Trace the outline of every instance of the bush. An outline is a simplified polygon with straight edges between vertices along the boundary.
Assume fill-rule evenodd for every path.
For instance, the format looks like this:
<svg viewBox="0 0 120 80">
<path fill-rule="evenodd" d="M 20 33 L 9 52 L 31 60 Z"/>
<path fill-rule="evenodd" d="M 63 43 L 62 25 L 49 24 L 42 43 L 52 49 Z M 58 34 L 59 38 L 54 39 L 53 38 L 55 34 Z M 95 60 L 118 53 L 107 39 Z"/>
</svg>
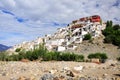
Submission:
<svg viewBox="0 0 120 80">
<path fill-rule="evenodd" d="M 87 34 L 84 36 L 84 40 L 90 40 L 92 38 L 91 34 Z"/>
<path fill-rule="evenodd" d="M 73 54 L 69 53 L 62 53 L 61 58 L 62 60 L 67 61 L 84 61 L 84 56 L 82 55 L 80 55 L 72 53 Z"/>
<path fill-rule="evenodd" d="M 0 54 L 0 60 L 4 61 L 2 60 L 7 61 L 19 61 L 23 59 L 27 59 L 32 61 L 35 60 L 43 58 L 42 59 L 42 60 L 47 61 L 55 60 L 58 61 L 62 61 L 60 60 L 67 61 L 84 61 L 84 56 L 83 55 L 79 55 L 72 53 L 66 52 L 62 53 L 60 52 L 56 52 L 50 51 L 52 52 L 47 51 L 47 49 L 42 45 L 41 44 L 38 48 L 34 48 L 34 50 L 26 51 L 27 52 L 23 51 L 20 51 L 19 54 L 14 54 L 10 55 L 10 56 L 5 54 L 4 52 L 4 54 Z"/>
<path fill-rule="evenodd" d="M 84 60 L 84 56 L 82 55 L 76 55 L 76 57 L 75 61 L 79 62 L 83 62 Z"/>
<path fill-rule="evenodd" d="M 18 48 L 14 51 L 16 52 L 20 52 L 21 48 Z"/>
<path fill-rule="evenodd" d="M 90 59 L 95 58 L 100 59 L 100 61 L 106 60 L 108 58 L 106 54 L 104 53 L 95 53 L 93 54 L 89 54 L 88 57 Z"/>
<path fill-rule="evenodd" d="M 43 59 L 44 61 L 48 61 L 52 60 L 61 61 L 61 60 L 66 61 L 84 61 L 84 56 L 82 55 L 78 55 L 73 53 L 65 52 L 67 53 L 54 52 L 47 52 L 49 53 L 45 53 Z"/>
<path fill-rule="evenodd" d="M 7 57 L 7 54 L 5 52 L 1 52 L 0 55 L 0 60 L 2 61 L 6 61 Z"/>
<path fill-rule="evenodd" d="M 51 61 L 52 59 L 52 54 L 50 53 L 45 53 L 43 57 L 43 60 L 46 61 Z"/>
</svg>

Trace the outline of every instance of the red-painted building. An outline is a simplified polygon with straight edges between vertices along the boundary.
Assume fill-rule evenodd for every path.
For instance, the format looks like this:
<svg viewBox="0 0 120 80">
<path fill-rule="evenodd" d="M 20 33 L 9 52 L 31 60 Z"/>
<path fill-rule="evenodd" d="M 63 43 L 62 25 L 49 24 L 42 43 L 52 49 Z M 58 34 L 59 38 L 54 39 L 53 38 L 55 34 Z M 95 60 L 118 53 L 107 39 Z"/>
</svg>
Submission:
<svg viewBox="0 0 120 80">
<path fill-rule="evenodd" d="M 88 17 L 80 18 L 79 21 L 86 21 L 90 20 L 90 22 L 100 22 L 101 19 L 99 15 L 95 15 Z"/>
<path fill-rule="evenodd" d="M 100 22 L 101 20 L 100 16 L 99 15 L 95 15 L 91 17 L 90 21 L 93 22 Z"/>
</svg>

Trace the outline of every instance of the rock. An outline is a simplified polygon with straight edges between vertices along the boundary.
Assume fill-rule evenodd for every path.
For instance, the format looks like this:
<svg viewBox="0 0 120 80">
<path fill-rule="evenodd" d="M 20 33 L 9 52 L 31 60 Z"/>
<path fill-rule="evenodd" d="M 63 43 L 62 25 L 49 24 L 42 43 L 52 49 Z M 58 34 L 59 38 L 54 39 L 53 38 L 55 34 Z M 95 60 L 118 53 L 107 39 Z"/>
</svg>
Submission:
<svg viewBox="0 0 120 80">
<path fill-rule="evenodd" d="M 21 76 L 17 79 L 20 80 L 26 80 L 26 77 L 22 76 Z"/>
<path fill-rule="evenodd" d="M 99 80 L 103 80 L 100 76 L 98 79 Z"/>
<path fill-rule="evenodd" d="M 101 68 L 105 70 L 106 68 L 107 67 L 103 67 Z"/>
<path fill-rule="evenodd" d="M 99 65 L 100 61 L 99 59 L 92 58 L 94 59 L 91 59 L 91 62 L 96 63 L 98 63 Z"/>
<path fill-rule="evenodd" d="M 82 71 L 83 70 L 83 66 L 77 66 L 79 67 L 74 67 L 74 70 L 78 71 Z"/>
<path fill-rule="evenodd" d="M 21 70 L 23 72 L 24 72 L 28 69 L 22 67 Z"/>
<path fill-rule="evenodd" d="M 27 59 L 22 59 L 21 62 L 29 62 L 29 60 Z"/>
<path fill-rule="evenodd" d="M 64 67 L 63 70 L 63 72 L 70 71 L 70 68 L 68 67 Z"/>
<path fill-rule="evenodd" d="M 79 80 L 86 80 L 86 78 L 84 77 L 80 77 Z"/>
<path fill-rule="evenodd" d="M 19 80 L 15 78 L 14 78 L 10 78 L 10 80 Z"/>
<path fill-rule="evenodd" d="M 120 80 L 120 77 L 119 77 L 117 78 L 116 79 L 116 80 Z"/>
<path fill-rule="evenodd" d="M 74 78 L 72 77 L 77 78 L 84 76 L 85 75 L 79 74 L 81 73 L 76 71 L 72 70 L 74 71 L 68 71 L 66 74 L 66 75 L 71 77 Z"/>
<path fill-rule="evenodd" d="M 104 79 L 108 77 L 106 76 L 109 74 L 104 73 L 106 74 L 102 74 L 104 75 L 102 76 Z"/>
<path fill-rule="evenodd" d="M 9 74 L 5 72 L 4 73 L 3 71 L 2 76 L 7 76 Z"/>
<path fill-rule="evenodd" d="M 36 80 L 34 76 L 32 76 L 27 80 Z"/>
<path fill-rule="evenodd" d="M 54 74 L 58 71 L 56 70 L 50 70 L 49 73 Z"/>
<path fill-rule="evenodd" d="M 65 80 L 65 76 L 61 75 L 59 78 L 59 80 Z"/>
<path fill-rule="evenodd" d="M 109 65 L 115 67 L 115 64 L 114 64 Z"/>
<path fill-rule="evenodd" d="M 57 77 L 56 77 L 52 80 L 62 80 L 60 79 Z"/>
<path fill-rule="evenodd" d="M 109 74 L 104 73 L 106 74 L 103 74 L 103 76 L 107 76 Z"/>
<path fill-rule="evenodd" d="M 54 75 L 53 75 L 49 73 L 48 74 L 44 74 L 41 78 L 40 80 L 53 80 L 55 78 Z"/>
<path fill-rule="evenodd" d="M 72 77 L 68 77 L 67 80 L 73 80 L 73 78 Z"/>
<path fill-rule="evenodd" d="M 66 75 L 71 77 L 75 77 L 74 73 L 72 71 L 68 71 Z"/>
</svg>

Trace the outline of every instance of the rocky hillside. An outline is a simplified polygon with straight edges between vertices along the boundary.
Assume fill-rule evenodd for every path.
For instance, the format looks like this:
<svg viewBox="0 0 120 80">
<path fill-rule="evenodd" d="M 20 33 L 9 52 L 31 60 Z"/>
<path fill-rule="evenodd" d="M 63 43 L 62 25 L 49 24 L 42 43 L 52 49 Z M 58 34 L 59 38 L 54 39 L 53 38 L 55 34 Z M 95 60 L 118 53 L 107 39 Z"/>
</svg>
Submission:
<svg viewBox="0 0 120 80">
<path fill-rule="evenodd" d="M 37 48 L 39 45 L 40 44 L 44 43 L 44 46 L 50 51 L 63 51 L 74 52 L 80 54 L 84 54 L 86 56 L 91 53 L 102 52 L 107 53 L 109 57 L 109 58 L 116 59 L 117 56 L 120 55 L 120 49 L 118 47 L 111 44 L 105 44 L 103 43 L 104 35 L 103 37 L 102 32 L 106 27 L 106 23 L 102 22 L 102 20 L 100 16 L 98 15 L 92 15 L 94 16 L 84 17 L 73 21 L 65 27 L 61 28 L 60 28 L 52 35 L 49 34 L 42 38 L 37 38 L 37 39 L 30 42 L 24 42 L 20 44 L 16 45 L 7 51 L 10 53 L 16 53 L 16 54 L 20 51 L 25 50 L 25 51 L 32 50 L 35 48 Z M 89 40 L 85 40 L 86 35 L 89 35 Z M 19 51 L 15 51 L 18 50 L 20 50 Z"/>
</svg>

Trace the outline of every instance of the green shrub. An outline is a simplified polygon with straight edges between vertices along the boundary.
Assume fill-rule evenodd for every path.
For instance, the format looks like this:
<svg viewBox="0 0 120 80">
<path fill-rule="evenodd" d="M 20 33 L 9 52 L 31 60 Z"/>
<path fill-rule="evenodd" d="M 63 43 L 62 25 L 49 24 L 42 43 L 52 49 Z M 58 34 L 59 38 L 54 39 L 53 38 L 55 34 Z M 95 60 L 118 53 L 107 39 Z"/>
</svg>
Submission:
<svg viewBox="0 0 120 80">
<path fill-rule="evenodd" d="M 50 53 L 45 53 L 43 59 L 44 61 L 48 61 L 52 60 L 52 54 Z"/>
<path fill-rule="evenodd" d="M 82 55 L 80 55 L 72 53 L 73 54 L 69 53 L 62 53 L 61 58 L 62 60 L 67 61 L 84 61 L 84 56 Z"/>
<path fill-rule="evenodd" d="M 51 52 L 47 51 L 47 49 L 42 45 L 41 45 L 37 48 L 35 48 L 32 50 L 24 52 L 26 51 L 19 51 L 19 53 L 18 54 L 14 54 L 10 55 L 10 56 L 4 53 L 5 54 L 0 54 L 0 60 L 4 61 L 2 60 L 7 61 L 18 61 L 22 59 L 27 59 L 32 61 L 35 60 L 43 58 L 42 59 L 42 60 L 47 61 L 55 60 L 56 61 L 62 61 L 60 60 L 67 61 L 84 61 L 84 56 L 83 55 L 73 54 L 75 53 L 63 52 L 65 53 L 50 51 Z"/>
<path fill-rule="evenodd" d="M 16 52 L 20 52 L 21 48 L 18 48 L 14 51 Z"/>
<path fill-rule="evenodd" d="M 76 55 L 76 57 L 75 61 L 79 62 L 83 62 L 84 60 L 84 56 L 82 55 Z"/>
<path fill-rule="evenodd" d="M 92 38 L 91 34 L 87 34 L 84 36 L 84 40 L 90 40 Z"/>
<path fill-rule="evenodd" d="M 0 60 L 2 61 L 6 61 L 7 57 L 8 57 L 6 53 L 5 52 L 1 52 L 0 55 Z"/>
<path fill-rule="evenodd" d="M 43 60 L 48 61 L 52 60 L 61 61 L 61 60 L 66 61 L 84 61 L 84 56 L 83 55 L 79 55 L 72 53 L 66 52 L 62 53 L 58 52 L 47 52 L 49 53 L 45 53 L 43 59 Z"/>
<path fill-rule="evenodd" d="M 101 59 L 99 60 L 104 60 L 108 58 L 106 54 L 104 53 L 95 53 L 93 54 L 89 54 L 88 57 L 89 59 L 96 58 Z"/>
<path fill-rule="evenodd" d="M 62 53 L 61 58 L 62 60 L 66 61 L 70 61 L 71 59 L 70 58 L 71 54 L 69 53 Z"/>
</svg>

